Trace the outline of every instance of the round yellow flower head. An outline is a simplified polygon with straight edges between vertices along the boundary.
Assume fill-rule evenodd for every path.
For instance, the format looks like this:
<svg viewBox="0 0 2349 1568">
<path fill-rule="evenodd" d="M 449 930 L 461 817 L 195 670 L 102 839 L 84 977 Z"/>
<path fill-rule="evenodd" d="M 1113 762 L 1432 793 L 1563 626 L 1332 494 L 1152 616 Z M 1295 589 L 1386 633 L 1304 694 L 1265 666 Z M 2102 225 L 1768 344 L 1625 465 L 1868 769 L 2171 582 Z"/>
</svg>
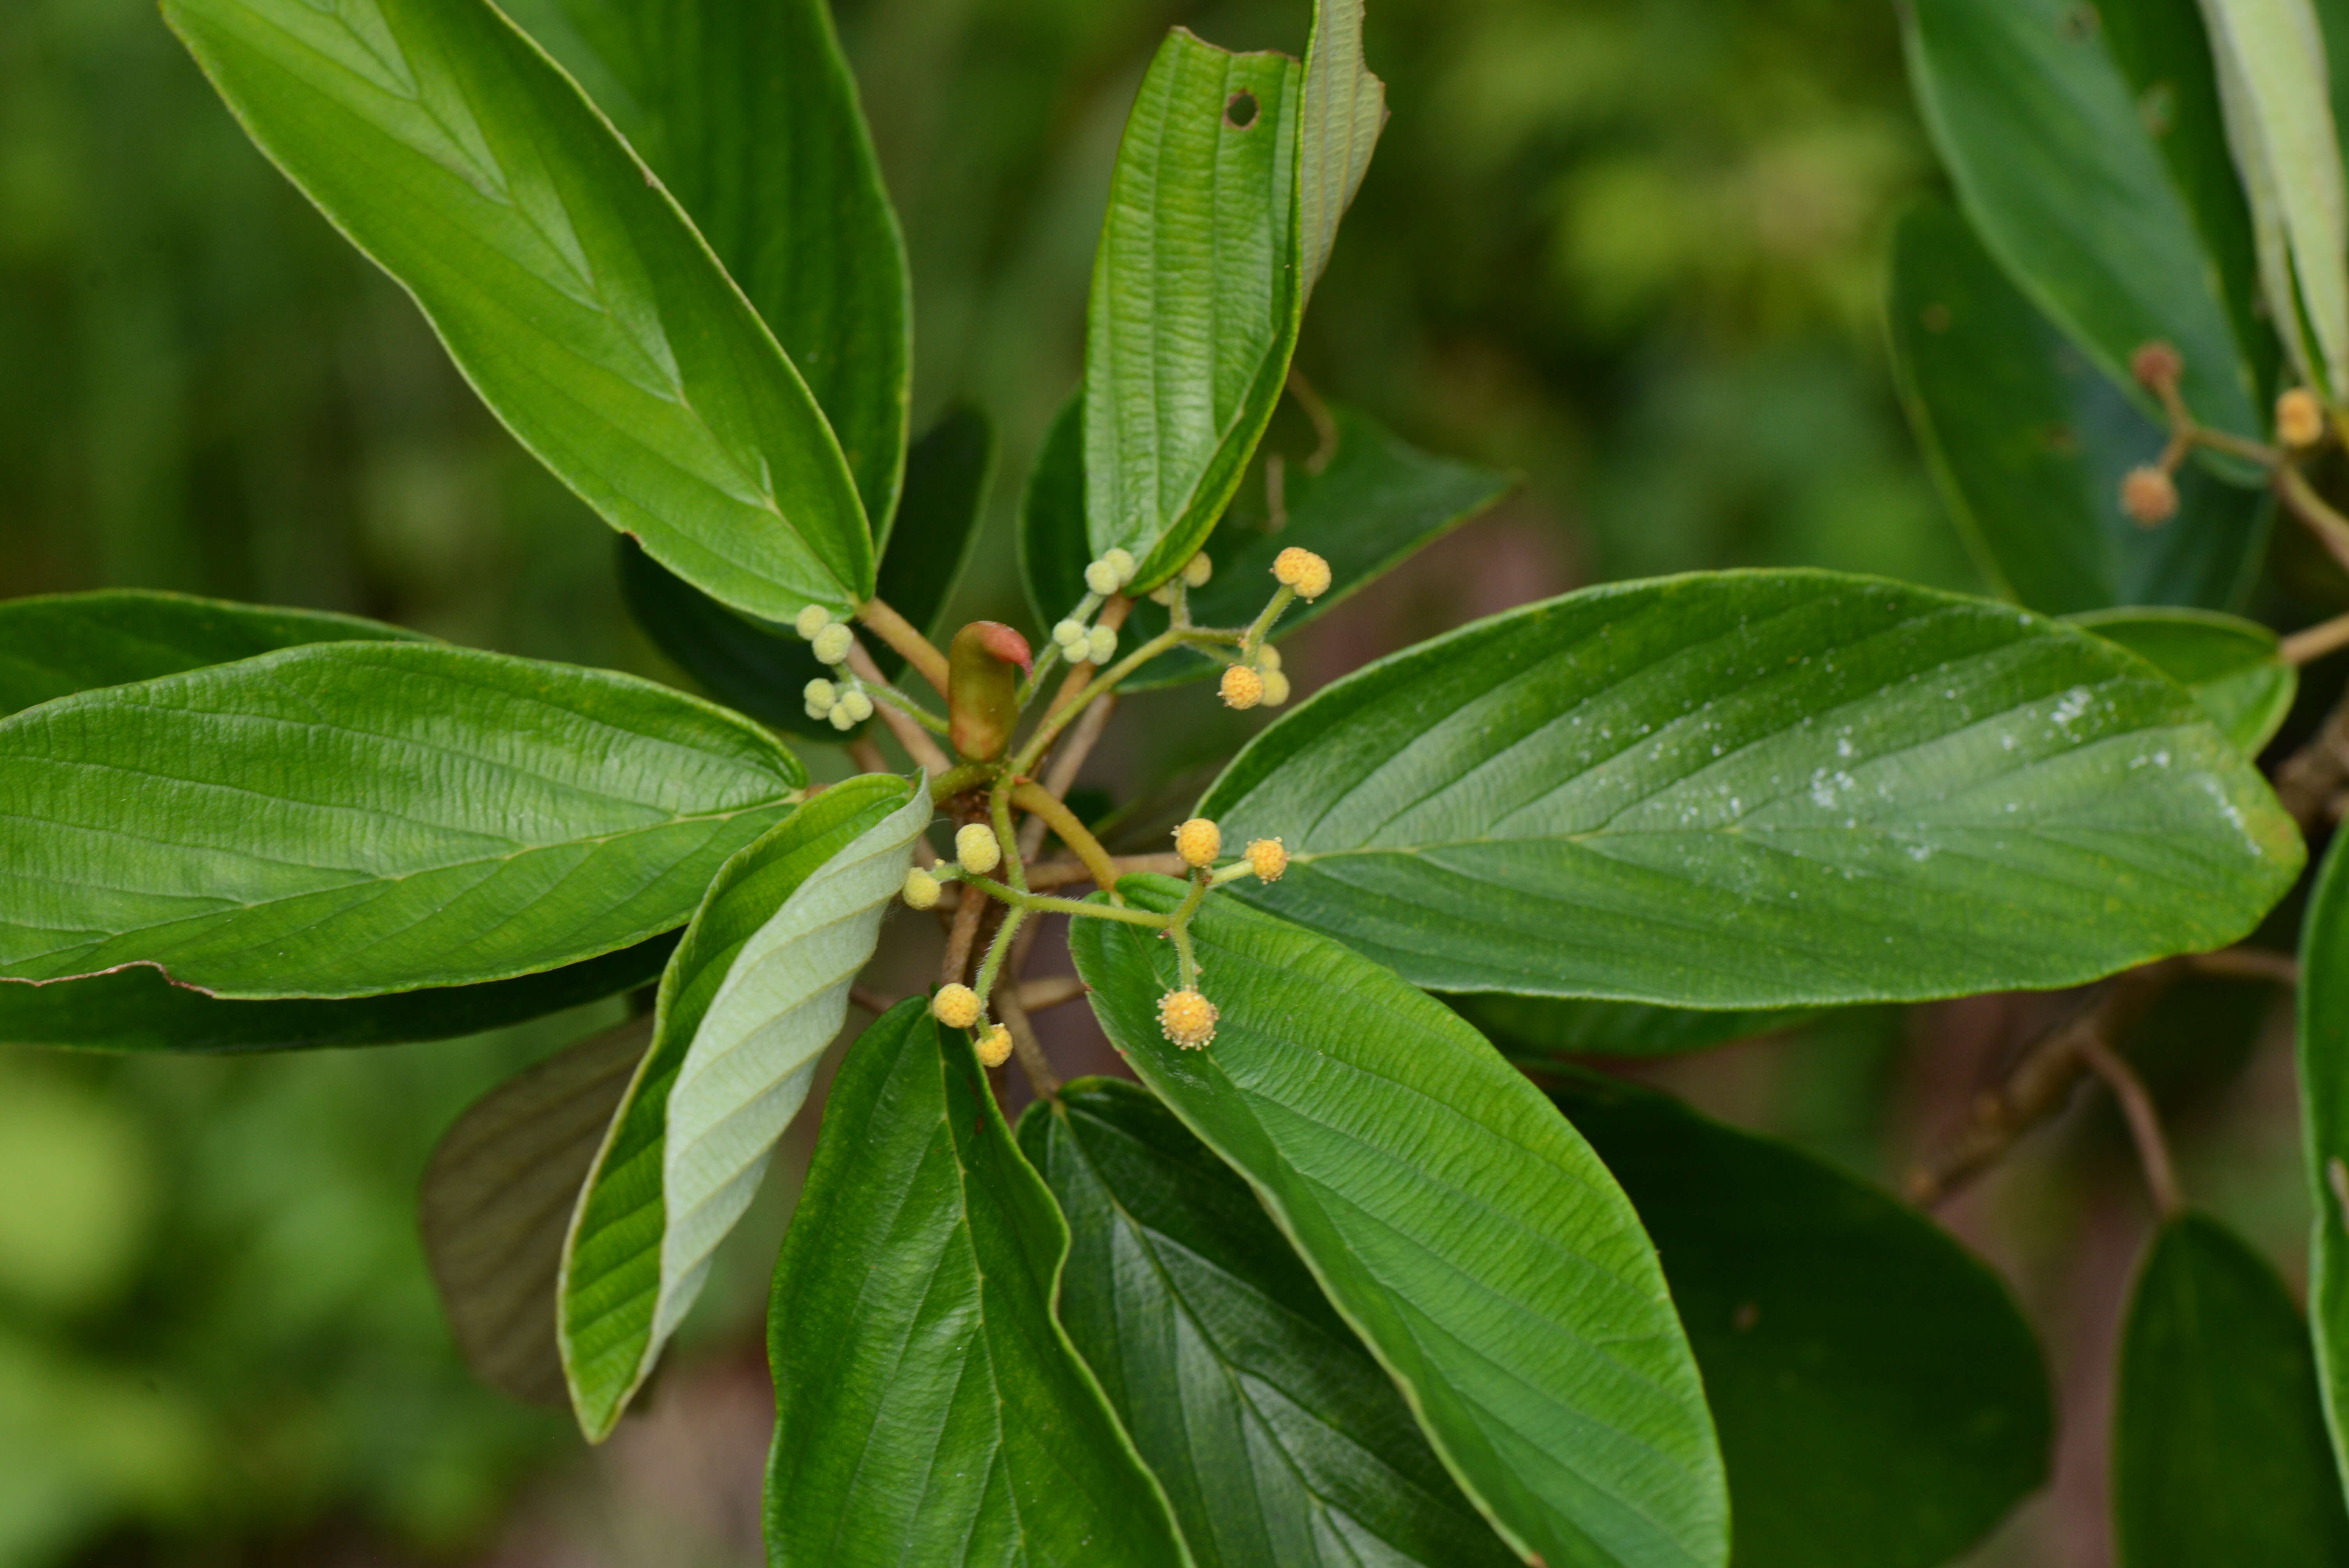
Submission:
<svg viewBox="0 0 2349 1568">
<path fill-rule="evenodd" d="M 1288 858 L 1281 840 L 1275 838 L 1252 841 L 1247 846 L 1246 855 L 1250 869 L 1262 882 L 1277 882 L 1285 872 Z"/>
<path fill-rule="evenodd" d="M 844 731 L 854 727 L 858 721 L 850 705 L 844 700 L 835 702 L 828 711 L 828 720 L 836 730 Z"/>
<path fill-rule="evenodd" d="M 832 681 L 819 677 L 809 680 L 803 687 L 803 700 L 812 707 L 820 706 L 827 709 L 839 698 L 839 692 Z"/>
<path fill-rule="evenodd" d="M 2159 467 L 2146 465 L 2132 469 L 2125 476 L 2121 489 L 2121 506 L 2126 514 L 2141 526 L 2151 528 L 2168 521 L 2178 510 L 2179 497 L 2172 477 Z"/>
<path fill-rule="evenodd" d="M 1177 852 L 1186 864 L 1195 868 L 1210 868 L 1221 853 L 1220 829 L 1213 820 L 1195 817 L 1184 822 L 1175 830 L 1174 837 Z"/>
<path fill-rule="evenodd" d="M 933 998 L 932 1012 L 937 1021 L 952 1028 L 968 1028 L 978 1022 L 981 1015 L 980 1000 L 974 990 L 961 984 L 950 984 L 942 987 Z"/>
<path fill-rule="evenodd" d="M 1192 556 L 1182 569 L 1181 575 L 1185 584 L 1194 589 L 1203 587 L 1211 580 L 1213 573 L 1212 562 L 1205 551 Z"/>
<path fill-rule="evenodd" d="M 854 634 L 846 624 L 835 623 L 822 627 L 812 640 L 812 652 L 819 661 L 827 665 L 839 665 L 846 660 L 854 643 Z"/>
<path fill-rule="evenodd" d="M 1001 847 L 992 829 L 984 823 L 969 823 L 957 830 L 955 841 L 957 861 L 966 872 L 982 875 L 992 872 L 1001 863 Z"/>
<path fill-rule="evenodd" d="M 802 637 L 812 641 L 826 627 L 833 624 L 833 617 L 829 610 L 820 604 L 810 604 L 800 612 L 794 622 L 795 628 Z"/>
<path fill-rule="evenodd" d="M 1089 591 L 1094 594 L 1105 598 L 1115 593 L 1123 582 L 1115 564 L 1104 559 L 1092 562 L 1084 569 L 1083 579 Z"/>
<path fill-rule="evenodd" d="M 1168 993 L 1162 997 L 1158 1010 L 1162 1032 L 1168 1040 L 1185 1049 L 1203 1048 L 1213 1041 L 1220 1015 L 1215 1006 L 1196 990 L 1185 989 Z"/>
<path fill-rule="evenodd" d="M 1001 1066 L 1012 1055 L 1012 1037 L 1007 1026 L 999 1022 L 988 1026 L 976 1044 L 977 1056 L 982 1066 L 990 1068 Z"/>
<path fill-rule="evenodd" d="M 942 892 L 941 883 L 929 872 L 917 867 L 907 870 L 902 894 L 905 903 L 910 907 L 921 911 L 931 910 L 939 903 Z"/>
<path fill-rule="evenodd" d="M 1113 547 L 1103 554 L 1101 561 L 1114 572 L 1120 587 L 1131 582 L 1138 570 L 1138 563 L 1131 552 L 1122 548 Z"/>
<path fill-rule="evenodd" d="M 1269 674 L 1282 670 L 1282 656 L 1278 649 L 1268 643 L 1258 647 L 1256 664 L 1260 672 Z"/>
<path fill-rule="evenodd" d="M 1300 547 L 1293 546 L 1282 550 L 1277 557 L 1272 570 L 1277 581 L 1294 589 L 1299 596 L 1310 601 L 1328 591 L 1332 582 L 1332 570 L 1324 557 Z"/>
<path fill-rule="evenodd" d="M 1240 710 L 1253 708 L 1264 698 L 1266 679 L 1247 665 L 1234 665 L 1226 669 L 1221 678 L 1219 692 L 1223 701 L 1230 707 Z"/>
<path fill-rule="evenodd" d="M 1262 676 L 1263 686 L 1262 700 L 1265 706 L 1277 707 L 1286 703 L 1291 694 L 1290 681 L 1284 673 L 1277 669 L 1265 671 Z"/>
<path fill-rule="evenodd" d="M 2304 449 L 2315 446 L 2323 438 L 2324 423 L 2323 407 L 2314 395 L 2304 387 L 2293 387 L 2281 394 L 2277 399 L 2275 420 L 2278 438 L 2287 448 Z"/>
<path fill-rule="evenodd" d="M 1081 660 L 1089 639 L 1089 631 L 1085 624 L 1069 617 L 1056 624 L 1051 632 L 1052 640 L 1062 651 L 1064 655 L 1073 660 Z"/>
<path fill-rule="evenodd" d="M 1114 656 L 1118 644 L 1118 633 L 1114 628 L 1105 625 L 1096 625 L 1089 632 L 1084 655 L 1086 660 L 1096 665 L 1106 665 Z"/>
<path fill-rule="evenodd" d="M 838 700 L 847 712 L 853 722 L 861 723 L 870 719 L 874 713 L 874 706 L 869 696 L 863 690 L 850 689 L 843 693 Z"/>
</svg>

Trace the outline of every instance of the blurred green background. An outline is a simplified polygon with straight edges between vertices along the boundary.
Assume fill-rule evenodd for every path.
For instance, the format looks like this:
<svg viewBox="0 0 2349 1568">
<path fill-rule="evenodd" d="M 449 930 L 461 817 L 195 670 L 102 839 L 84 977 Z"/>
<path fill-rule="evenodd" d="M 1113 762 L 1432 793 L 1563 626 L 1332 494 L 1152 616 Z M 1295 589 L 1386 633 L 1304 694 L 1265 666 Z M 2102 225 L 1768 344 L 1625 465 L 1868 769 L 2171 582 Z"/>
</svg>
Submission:
<svg viewBox="0 0 2349 1568">
<path fill-rule="evenodd" d="M 1323 390 L 1367 407 L 1422 445 L 1524 474 L 1521 495 L 1304 639 L 1300 686 L 1454 621 L 1587 582 L 1703 567 L 1806 563 L 1980 586 L 1926 480 L 1891 394 L 1878 320 L 1883 244 L 1899 205 L 1936 178 L 1903 81 L 1892 8 L 1806 0 L 1373 0 L 1369 57 L 1390 82 L 1394 118 L 1309 323 L 1299 365 Z M 427 1563 L 670 1568 L 760 1562 L 755 1492 L 763 1454 L 761 1279 L 789 1204 L 791 1160 L 727 1259 L 647 1414 L 591 1457 L 558 1416 L 508 1407 L 465 1378 L 433 1305 L 413 1223 L 415 1181 L 440 1130 L 502 1075 L 616 1016 L 617 1004 L 496 1037 L 402 1049 L 252 1060 L 96 1059 L 0 1052 L 0 1564 Z M 245 141 L 145 0 L 9 0 L 0 7 L 0 596 L 125 583 L 362 612 L 491 648 L 664 674 L 619 609 L 607 531 L 520 452 L 463 388 L 405 298 L 335 235 Z M 953 397 L 976 399 L 1000 422 L 1005 456 L 970 604 L 1020 620 L 1009 550 L 1010 512 L 1033 441 L 1078 375 L 1085 282 L 1117 131 L 1156 36 L 1176 22 L 1231 47 L 1302 46 L 1300 0 L 842 0 L 839 14 L 909 238 L 916 279 L 917 425 Z M 2016 1277 L 2047 1333 L 2071 1410 L 2063 1480 L 1987 1550 L 1983 1563 L 2100 1563 L 2099 1377 L 2143 1213 L 2110 1119 L 2085 1112 L 1958 1216 Z M 1855 1026 L 1804 1047 L 1745 1047 L 1672 1068 L 1675 1088 L 1890 1179 L 2018 1021 L 1988 1005 Z M 2288 1063 L 2270 1038 L 2230 1078 L 2198 1088 L 2202 1191 L 2298 1273 Z M 1208 750 L 1232 729 L 1152 725 Z M 1151 699 L 1208 718 L 1196 691 Z"/>
</svg>

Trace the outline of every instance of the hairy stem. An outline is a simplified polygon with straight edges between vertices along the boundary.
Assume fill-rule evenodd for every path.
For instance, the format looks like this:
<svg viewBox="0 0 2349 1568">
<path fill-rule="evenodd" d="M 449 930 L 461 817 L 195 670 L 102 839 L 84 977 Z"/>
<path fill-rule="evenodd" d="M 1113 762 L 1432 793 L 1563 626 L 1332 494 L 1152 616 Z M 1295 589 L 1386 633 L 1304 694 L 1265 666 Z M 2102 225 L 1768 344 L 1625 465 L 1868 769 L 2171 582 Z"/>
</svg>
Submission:
<svg viewBox="0 0 2349 1568">
<path fill-rule="evenodd" d="M 1095 881 L 1096 870 L 1079 860 L 1056 860 L 1029 868 L 1030 888 L 1039 890 Z M 1156 873 L 1180 877 L 1190 869 L 1178 854 L 1169 852 L 1162 854 L 1112 857 L 1108 865 L 1120 877 L 1140 873 Z"/>
<path fill-rule="evenodd" d="M 1016 905 L 1008 910 L 988 949 L 973 985 L 983 1006 L 993 992 L 998 979 L 1029 912 Z"/>
<path fill-rule="evenodd" d="M 946 755 L 918 724 L 889 704 L 876 704 L 876 713 L 914 763 L 934 778 L 947 771 L 951 765 Z M 860 645 L 852 645 L 848 660 L 851 669 L 868 683 L 886 686 L 869 653 Z"/>
<path fill-rule="evenodd" d="M 1179 989 L 1196 989 L 1200 972 L 1190 939 L 1188 923 L 1205 899 L 1209 879 L 1194 874 L 1187 896 L 1173 913 L 1167 928 L 1176 948 L 1178 958 Z"/>
<path fill-rule="evenodd" d="M 947 696 L 948 670 L 947 657 L 907 621 L 877 596 L 856 607 L 855 617 L 900 655 L 944 697 Z"/>
<path fill-rule="evenodd" d="M 1109 919 L 1164 930 L 1169 925 L 1169 917 L 1149 912 L 1019 891 L 982 876 L 966 874 L 967 883 L 1017 909 L 1040 913 L 1058 913 L 1081 917 Z"/>
</svg>

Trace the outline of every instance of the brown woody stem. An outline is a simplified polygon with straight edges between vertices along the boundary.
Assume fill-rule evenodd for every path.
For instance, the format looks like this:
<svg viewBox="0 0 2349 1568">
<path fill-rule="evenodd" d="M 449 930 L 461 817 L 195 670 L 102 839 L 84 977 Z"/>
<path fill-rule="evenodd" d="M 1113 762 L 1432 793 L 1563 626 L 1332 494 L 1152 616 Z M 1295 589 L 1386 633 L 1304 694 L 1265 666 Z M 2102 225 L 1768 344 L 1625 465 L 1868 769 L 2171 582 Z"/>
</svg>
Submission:
<svg viewBox="0 0 2349 1568">
<path fill-rule="evenodd" d="M 945 655 L 885 602 L 876 597 L 856 606 L 856 618 L 905 659 L 944 697 L 947 694 L 948 670 Z"/>
</svg>

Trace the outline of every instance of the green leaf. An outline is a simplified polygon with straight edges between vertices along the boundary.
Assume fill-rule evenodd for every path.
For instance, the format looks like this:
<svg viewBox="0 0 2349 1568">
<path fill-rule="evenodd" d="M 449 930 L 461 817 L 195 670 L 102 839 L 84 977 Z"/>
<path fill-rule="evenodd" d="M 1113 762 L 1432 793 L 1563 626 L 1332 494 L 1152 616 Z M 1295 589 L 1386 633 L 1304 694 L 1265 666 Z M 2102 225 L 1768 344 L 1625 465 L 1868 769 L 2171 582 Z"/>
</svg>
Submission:
<svg viewBox="0 0 2349 1568">
<path fill-rule="evenodd" d="M 1742 1039 L 1789 1030 L 1820 1015 L 1810 1009 L 1707 1011 L 1574 997 L 1472 995 L 1453 999 L 1453 1006 L 1504 1055 L 1523 1065 L 1543 1065 L 1568 1058 L 1592 1057 L 1640 1057 L 1684 1054 Z"/>
<path fill-rule="evenodd" d="M 1061 405 L 1042 438 L 1023 490 L 1017 542 L 1018 561 L 1029 603 L 1040 626 L 1048 629 L 1071 612 L 1087 593 L 1082 573 L 1092 557 L 1086 531 L 1085 395 L 1081 387 Z"/>
<path fill-rule="evenodd" d="M 630 677 L 419 642 L 314 644 L 233 664 L 59 698 L 0 723 L 0 978 L 51 982 L 145 963 L 212 995 L 254 999 L 367 995 L 536 975 L 637 944 L 679 924 L 720 862 L 781 816 L 806 778 L 796 759 L 744 720 L 686 696 Z"/>
<path fill-rule="evenodd" d="M 1987 577 L 2028 607 L 2053 614 L 2141 603 L 2223 608 L 2239 603 L 2257 579 L 2272 512 L 2265 494 L 2225 483 L 2195 463 L 2178 472 L 2179 514 L 2157 528 L 2142 528 L 2121 511 L 2118 490 L 2127 470 L 2158 459 L 2167 437 L 2091 366 L 2002 273 L 1962 216 L 1944 206 L 1928 203 L 1907 213 L 1897 231 L 1888 309 L 1894 363 L 1905 406 L 1946 505 Z"/>
<path fill-rule="evenodd" d="M 2113 1509 L 2120 1568 L 2195 1568 L 2234 1562 L 2268 1568 L 2325 1568 L 2349 1561 L 2349 1522 L 2330 1456 L 2309 1346 L 2290 1293 L 2269 1264 L 2213 1219 L 2189 1213 L 2164 1225 L 2141 1267 L 2123 1334 L 2112 1444 Z"/>
<path fill-rule="evenodd" d="M 489 1386 L 526 1403 L 560 1407 L 567 1402 L 567 1387 L 555 1336 L 556 1285 L 569 1220 L 608 1125 L 649 1043 L 653 1020 L 646 1015 L 582 1040 L 502 1084 L 467 1110 L 443 1136 L 425 1168 L 419 1220 L 426 1254 L 459 1350 L 474 1374 Z"/>
<path fill-rule="evenodd" d="M 777 1265 L 768 1330 L 779 1413 L 765 1509 L 771 1564 L 1189 1564 L 1161 1492 L 1052 1315 L 1070 1234 L 1044 1184 L 1019 1154 L 967 1040 L 940 1033 L 919 997 L 886 1013 L 854 1045 L 831 1088 L 810 1174 Z"/>
<path fill-rule="evenodd" d="M 810 602 L 842 609 L 873 592 L 873 545 L 849 468 L 807 385 L 683 213 L 568 77 L 485 0 L 351 0 L 323 10 L 309 0 L 166 0 L 163 12 L 251 136 L 344 232 L 415 296 L 462 372 L 518 439 L 618 530 L 639 537 L 655 558 L 719 599 L 750 613 L 787 620 Z"/>
<path fill-rule="evenodd" d="M 1694 1366 L 1655 1258 L 1630 1207 L 1589 1148 L 1534 1088 L 1450 1010 L 1339 944 L 1218 895 L 1190 923 L 1205 990 L 1222 1016 L 1206 1049 L 1181 1051 L 1160 1034 L 1155 1006 L 1176 982 L 1176 953 L 1152 930 L 1102 920 L 1075 921 L 1071 947 L 1104 1029 L 1141 1078 L 1193 1131 L 1247 1179 L 1337 1309 L 1401 1386 L 1446 1468 L 1515 1549 L 1560 1568 L 1726 1563 L 1729 1513 L 1719 1455 Z M 1171 909 L 1183 889 L 1170 879 L 1128 877 L 1121 888 L 1142 908 Z"/>
<path fill-rule="evenodd" d="M 2266 302 L 2302 379 L 2337 393 L 2349 387 L 2349 205 L 2340 146 L 2332 115 L 2323 31 L 2310 0 L 2202 0 L 2230 143 L 2250 201 Z"/>
<path fill-rule="evenodd" d="M 478 985 L 421 989 L 355 999 L 225 1000 L 172 983 L 160 968 L 140 964 L 86 978 L 34 985 L 0 983 L 0 1044 L 128 1052 L 196 1054 L 388 1045 L 471 1036 L 561 1012 L 641 986 L 657 977 L 678 941 L 673 931 L 608 954 L 539 974 Z"/>
<path fill-rule="evenodd" d="M 1579 995 L 1720 1009 L 1800 1006 L 2074 985 L 2160 955 L 2218 947 L 2245 934 L 2292 883 L 2305 851 L 2265 783 L 2181 689 L 2095 638 L 2007 607 L 1865 578 L 1804 571 L 1703 574 L 1593 589 L 1494 617 L 1365 667 L 1284 717 L 1243 749 L 1201 805 L 1232 844 L 1280 836 L 1292 852 L 1285 879 L 1242 896 L 1345 941 L 1430 989 Z"/>
<path fill-rule="evenodd" d="M 2183 396 L 2200 421 L 2240 436 L 2256 438 L 2265 430 L 2248 363 L 2196 216 L 2152 137 L 2129 83 L 2103 38 L 2095 10 L 2064 0 L 1919 0 L 1901 9 L 1911 78 L 1925 119 L 1978 233 L 2025 294 L 2149 414 L 2155 407 L 2128 375 L 2129 356 L 2148 341 L 2168 340 L 2183 354 Z"/>
<path fill-rule="evenodd" d="M 1194 622 L 1206 625 L 1246 625 L 1254 620 L 1278 585 L 1270 575 L 1273 560 L 1285 547 L 1300 546 L 1322 555 L 1331 565 L 1335 587 L 1316 601 L 1295 603 L 1276 628 L 1275 641 L 1291 634 L 1506 496 L 1516 482 L 1509 476 L 1417 450 L 1350 407 L 1330 406 L 1339 438 L 1321 472 L 1298 463 L 1285 464 L 1285 525 L 1275 529 L 1270 519 L 1243 519 L 1235 506 L 1206 542 L 1216 574 L 1205 587 L 1188 593 Z M 1222 663 L 1182 651 L 1151 663 L 1123 684 L 1128 691 L 1168 686 L 1220 673 Z M 1168 610 L 1145 601 L 1135 604 L 1123 640 L 1135 645 L 1166 628 Z"/>
<path fill-rule="evenodd" d="M 246 605 L 163 592 L 109 590 L 85 593 L 33 596 L 0 601 L 0 717 L 75 692 L 141 681 L 213 665 L 233 662 L 290 646 L 335 641 L 429 640 L 403 628 L 347 615 Z"/>
<path fill-rule="evenodd" d="M 1360 189 L 1387 117 L 1384 84 L 1365 67 L 1361 39 L 1363 0 L 1316 0 L 1313 33 L 1309 46 L 1299 129 L 1299 271 L 1309 293 L 1325 270 L 1341 218 Z"/>
<path fill-rule="evenodd" d="M 712 1253 L 749 1204 L 773 1147 L 805 1099 L 818 1057 L 842 1027 L 850 985 L 873 953 L 886 904 L 902 886 L 909 849 L 933 815 L 926 791 L 888 775 L 861 775 L 826 789 L 721 869 L 661 981 L 653 1042 L 598 1154 L 565 1247 L 561 1293 L 561 1346 L 577 1416 L 592 1441 L 607 1436 L 703 1285 Z"/>
<path fill-rule="evenodd" d="M 2300 938 L 2301 976 L 2297 992 L 2298 1067 L 2302 1119 L 2302 1140 L 2313 1213 L 2309 1269 L 2309 1315 L 2324 1412 L 2344 1488 L 2349 1488 L 2349 834 L 2336 833 L 2315 880 Z"/>
<path fill-rule="evenodd" d="M 2002 1281 L 1933 1222 L 1883 1192 L 1785 1144 L 1713 1122 L 1660 1095 L 1579 1073 L 1552 1090 L 1558 1104 L 1622 1184 L 1657 1249 L 1703 1377 L 1729 1478 L 1738 1568 L 1932 1568 L 1959 1555 L 2047 1478 L 2054 1426 L 2045 1368 L 2031 1330 Z"/>
<path fill-rule="evenodd" d="M 1283 388 L 1299 321 L 1297 119 L 1300 67 L 1278 54 L 1233 55 L 1177 28 L 1165 40 L 1143 83 L 1118 154 L 1090 296 L 1083 426 L 1090 556 L 1123 547 L 1140 562 L 1135 589 L 1154 587 L 1197 551 L 1236 490 Z"/>
<path fill-rule="evenodd" d="M 504 8 L 579 80 L 674 195 L 778 338 L 835 430 L 878 542 L 887 538 L 906 446 L 911 357 L 911 311 L 907 259 L 855 88 L 823 0 L 694 0 L 686 4 L 629 4 L 625 0 L 517 0 Z"/>
<path fill-rule="evenodd" d="M 1247 1185 L 1147 1092 L 1122 1080 L 1092 1078 L 1066 1085 L 1058 1101 L 1038 1100 L 1021 1119 L 1019 1144 L 1053 1191 L 1073 1236 L 1058 1315 L 1146 1462 L 1166 1486 L 1185 1533 L 1202 1564 L 1279 1568 L 1306 1564 L 1505 1564 L 1516 1561 L 1463 1496 L 1416 1429 L 1402 1394 L 1337 1314 Z"/>
<path fill-rule="evenodd" d="M 833 676 L 792 627 L 737 614 L 650 559 L 632 539 L 618 541 L 618 570 L 624 595 L 636 620 L 662 652 L 720 701 L 774 727 L 833 743 L 843 738 L 828 721 L 809 718 L 801 694 L 809 679 Z M 975 543 L 993 457 L 993 431 L 983 415 L 966 406 L 956 406 L 915 445 L 907 461 L 898 526 L 880 569 L 878 595 L 915 625 L 934 635 Z M 884 646 L 874 649 L 879 666 L 894 679 L 906 667 L 905 657 Z"/>
<path fill-rule="evenodd" d="M 2127 609 L 2074 616 L 2071 623 L 2136 653 L 2189 692 L 2223 732 L 2248 755 L 2256 757 L 2288 716 L 2297 690 L 2297 671 L 2279 656 L 2279 637 L 2265 625 L 2231 616 L 2190 611 Z"/>
</svg>

